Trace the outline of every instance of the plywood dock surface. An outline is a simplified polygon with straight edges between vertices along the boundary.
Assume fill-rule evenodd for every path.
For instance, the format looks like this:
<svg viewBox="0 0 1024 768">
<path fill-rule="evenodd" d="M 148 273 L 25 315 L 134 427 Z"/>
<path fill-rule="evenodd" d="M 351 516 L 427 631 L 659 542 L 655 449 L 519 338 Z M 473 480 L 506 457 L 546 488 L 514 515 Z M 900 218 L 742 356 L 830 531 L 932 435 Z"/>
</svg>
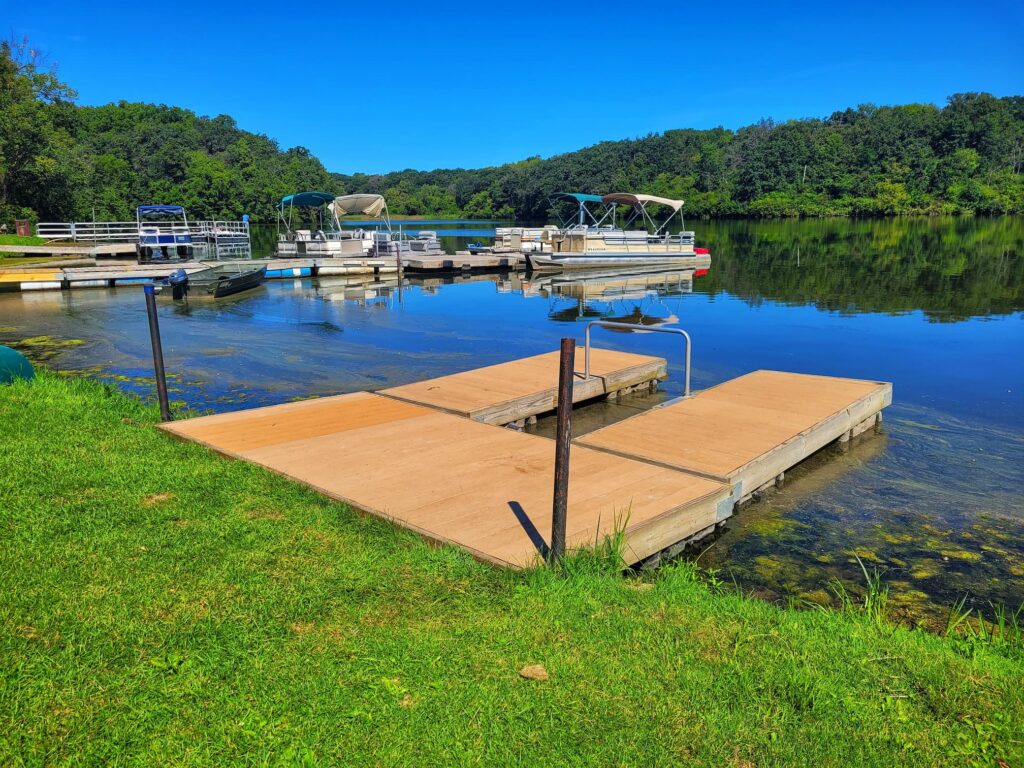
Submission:
<svg viewBox="0 0 1024 768">
<path fill-rule="evenodd" d="M 557 404 L 559 355 L 558 351 L 383 390 L 381 394 L 441 409 L 447 412 L 492 424 L 504 424 L 553 410 Z M 574 383 L 574 403 L 586 400 L 649 381 L 663 379 L 667 376 L 666 360 L 660 358 L 602 349 L 591 348 L 591 380 L 582 379 L 583 349 L 578 350 L 576 357 L 578 377 Z"/>
<path fill-rule="evenodd" d="M 477 422 L 396 399 L 368 393 L 359 393 L 167 423 L 164 430 L 235 457 L 251 461 L 416 531 L 430 539 L 462 546 L 481 559 L 518 568 L 536 563 L 550 536 L 554 443 L 547 439 Z M 719 520 L 731 490 L 723 483 L 578 446 L 573 450 L 570 479 L 567 542 L 570 547 L 589 546 L 614 529 L 617 521 L 626 521 L 627 560 L 637 561 Z"/>
<path fill-rule="evenodd" d="M 889 383 L 770 371 L 758 371 L 700 392 L 691 398 L 645 412 L 579 438 L 576 443 L 740 484 L 744 495 L 874 415 L 891 402 L 892 389 Z"/>
</svg>

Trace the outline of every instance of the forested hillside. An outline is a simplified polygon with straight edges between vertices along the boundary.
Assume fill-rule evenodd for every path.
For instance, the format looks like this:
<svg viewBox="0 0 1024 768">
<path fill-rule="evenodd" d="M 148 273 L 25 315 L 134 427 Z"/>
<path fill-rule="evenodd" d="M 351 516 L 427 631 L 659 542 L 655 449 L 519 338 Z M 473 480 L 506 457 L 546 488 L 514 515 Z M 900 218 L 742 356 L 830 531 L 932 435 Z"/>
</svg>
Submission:
<svg viewBox="0 0 1024 768">
<path fill-rule="evenodd" d="M 568 154 L 477 170 L 406 171 L 379 176 L 336 176 L 340 185 L 351 191 L 372 191 L 386 194 L 392 211 L 411 213 L 464 213 L 470 216 L 514 214 L 523 219 L 546 219 L 549 193 L 556 190 L 591 192 L 636 191 L 684 199 L 689 216 L 798 216 L 1024 212 L 1024 97 L 996 98 L 988 94 L 956 94 L 941 109 L 932 105 L 881 107 L 867 105 L 835 113 L 824 119 L 807 119 L 776 123 L 768 119 L 742 129 L 676 130 L 640 139 L 606 142 Z"/>
<path fill-rule="evenodd" d="M 337 185 L 318 160 L 301 146 L 283 151 L 269 137 L 240 130 L 230 116 L 202 117 L 182 108 L 125 102 L 97 107 L 75 106 L 75 93 L 44 66 L 26 44 L 0 43 L 0 222 L 19 217 L 47 220 L 133 220 L 135 206 L 144 203 L 184 204 L 191 215 L 239 218 L 244 212 L 256 219 L 273 220 L 275 202 L 283 195 L 302 189 L 332 189 Z"/>
<path fill-rule="evenodd" d="M 571 153 L 476 170 L 401 171 L 382 175 L 331 175 L 308 150 L 298 147 L 284 151 L 269 137 L 241 130 L 229 116 L 203 117 L 181 108 L 124 102 L 97 107 L 76 106 L 74 94 L 25 42 L 0 44 L 0 222 L 19 217 L 51 220 L 132 218 L 134 206 L 141 203 L 179 203 L 195 217 L 238 217 L 245 212 L 257 220 L 272 220 L 274 201 L 291 192 L 314 189 L 337 193 L 370 191 L 384 193 L 394 214 L 545 219 L 549 216 L 548 195 L 557 190 L 592 192 L 635 191 L 686 199 L 688 215 L 760 217 L 1024 212 L 1024 97 L 997 98 L 985 93 L 954 94 L 945 105 L 863 106 L 816 118 L 776 123 L 768 119 L 740 129 L 676 130 L 639 139 L 606 142 Z"/>
</svg>

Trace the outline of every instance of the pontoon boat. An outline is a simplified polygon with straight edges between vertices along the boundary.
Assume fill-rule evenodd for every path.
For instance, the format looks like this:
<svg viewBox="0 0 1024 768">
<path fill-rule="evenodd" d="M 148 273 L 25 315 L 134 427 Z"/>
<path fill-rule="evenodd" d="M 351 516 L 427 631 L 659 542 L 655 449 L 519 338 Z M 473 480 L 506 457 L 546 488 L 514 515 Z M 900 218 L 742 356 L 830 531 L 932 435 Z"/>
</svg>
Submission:
<svg viewBox="0 0 1024 768">
<path fill-rule="evenodd" d="M 186 213 L 182 206 L 170 205 L 139 205 L 137 209 L 137 225 L 139 240 L 135 247 L 139 263 L 148 263 L 154 261 L 186 261 L 192 259 L 194 251 L 192 238 Z"/>
<path fill-rule="evenodd" d="M 608 208 L 608 213 L 594 224 L 578 224 L 558 230 L 551 238 L 551 253 L 530 253 L 528 257 L 532 268 L 539 271 L 549 270 L 642 267 L 707 267 L 711 262 L 707 249 L 695 248 L 694 232 L 685 230 L 672 235 L 667 228 L 677 213 L 684 227 L 682 213 L 683 201 L 653 196 L 624 193 L 615 193 L 602 196 L 601 200 Z M 663 206 L 671 209 L 671 213 L 659 226 L 648 210 L 649 206 Z M 615 224 L 617 206 L 629 206 L 631 213 L 621 228 Z M 629 229 L 635 222 L 644 224 L 644 229 Z M 611 217 L 611 225 L 604 224 Z"/>
</svg>

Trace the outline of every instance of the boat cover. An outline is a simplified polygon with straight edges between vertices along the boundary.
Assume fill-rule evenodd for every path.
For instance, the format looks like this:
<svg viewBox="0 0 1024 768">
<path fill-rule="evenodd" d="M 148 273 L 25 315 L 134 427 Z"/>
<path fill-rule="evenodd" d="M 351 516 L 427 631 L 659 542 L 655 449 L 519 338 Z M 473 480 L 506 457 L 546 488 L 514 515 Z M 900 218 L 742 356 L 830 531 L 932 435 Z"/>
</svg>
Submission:
<svg viewBox="0 0 1024 768">
<path fill-rule="evenodd" d="M 603 202 L 608 203 L 622 204 L 642 207 L 648 203 L 653 203 L 667 206 L 672 208 L 674 212 L 680 210 L 684 204 L 684 201 L 665 198 L 649 195 L 625 193 L 612 193 L 605 195 L 601 198 Z"/>
<path fill-rule="evenodd" d="M 334 199 L 334 195 L 322 192 L 301 192 L 295 194 L 284 196 L 277 207 L 283 208 L 287 206 L 302 207 L 316 207 L 329 203 Z"/>
<path fill-rule="evenodd" d="M 599 195 L 582 193 L 566 192 L 555 192 L 550 196 L 554 198 L 561 197 L 577 200 L 579 203 L 592 202 L 602 202 L 602 197 Z"/>
<path fill-rule="evenodd" d="M 328 207 L 336 215 L 340 215 L 360 213 L 374 217 L 380 216 L 386 209 L 386 203 L 383 196 L 376 194 L 355 194 L 336 197 Z"/>
<path fill-rule="evenodd" d="M 162 214 L 167 214 L 184 215 L 184 209 L 182 206 L 170 205 L 141 205 L 137 207 L 137 216 L 142 216 Z"/>
</svg>

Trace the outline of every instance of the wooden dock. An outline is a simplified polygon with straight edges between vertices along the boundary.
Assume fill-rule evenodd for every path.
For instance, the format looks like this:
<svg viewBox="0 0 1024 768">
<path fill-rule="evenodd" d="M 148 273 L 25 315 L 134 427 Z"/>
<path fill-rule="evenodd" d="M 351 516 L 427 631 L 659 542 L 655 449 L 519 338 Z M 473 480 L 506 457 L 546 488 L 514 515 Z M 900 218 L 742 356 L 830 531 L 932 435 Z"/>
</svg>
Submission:
<svg viewBox="0 0 1024 768">
<path fill-rule="evenodd" d="M 162 429 L 232 457 L 251 461 L 416 532 L 433 541 L 456 544 L 483 560 L 515 568 L 537 564 L 546 551 L 551 523 L 554 441 L 498 426 L 551 410 L 557 381 L 558 354 L 550 353 L 373 393 L 357 393 L 167 423 Z M 843 441 L 876 425 L 893 395 L 888 383 L 768 371 L 758 371 L 587 434 L 572 443 L 567 544 L 571 547 L 591 546 L 616 530 L 624 531 L 624 556 L 630 564 L 654 560 L 714 531 L 750 496 L 779 481 L 787 470 L 832 441 Z M 665 376 L 664 359 L 592 349 L 593 379 L 575 381 L 574 401 L 612 394 L 638 380 L 644 386 Z"/>
<path fill-rule="evenodd" d="M 109 261 L 98 264 L 92 260 L 78 264 L 63 264 L 45 263 L 0 269 L 0 291 L 66 290 L 79 288 L 114 287 L 164 279 L 178 268 L 190 272 L 214 265 L 226 265 L 240 263 L 245 266 L 267 266 L 266 278 L 270 280 L 332 276 L 397 274 L 400 270 L 396 258 L 361 257 L 268 259 L 173 262 L 140 264 L 134 261 Z M 446 257 L 411 257 L 403 260 L 402 269 L 412 275 L 467 275 L 478 272 L 493 271 L 513 272 L 523 264 L 512 256 L 456 256 Z M 73 252 L 90 253 L 89 249 L 77 248 Z M 58 252 L 51 248 L 47 253 Z"/>
<path fill-rule="evenodd" d="M 98 256 L 115 256 L 136 253 L 136 242 L 120 243 L 111 242 L 91 245 L 58 243 L 43 245 L 0 245 L 0 253 L 22 254 L 26 256 L 79 256 L 87 258 L 94 258 Z"/>
<path fill-rule="evenodd" d="M 747 501 L 754 492 L 782 481 L 784 472 L 834 440 L 845 440 L 876 425 L 882 409 L 892 402 L 892 386 L 887 383 L 762 370 L 737 378 L 662 407 L 655 408 L 579 438 L 577 444 L 643 460 L 729 483 L 737 502 Z"/>
<path fill-rule="evenodd" d="M 227 455 L 247 460 L 309 485 L 327 495 L 411 529 L 433 541 L 460 545 L 479 559 L 510 567 L 526 567 L 541 561 L 550 534 L 553 485 L 552 440 L 493 426 L 376 394 L 358 393 L 168 423 L 163 429 Z M 569 490 L 568 547 L 587 547 L 624 524 L 628 557 L 638 561 L 658 551 L 674 533 L 713 526 L 731 495 L 723 483 L 586 448 L 573 450 Z"/>
<path fill-rule="evenodd" d="M 552 352 L 531 357 L 383 390 L 381 394 L 438 409 L 488 424 L 503 425 L 533 419 L 556 408 L 559 352 Z M 595 348 L 591 356 L 591 379 L 584 379 L 578 371 L 573 391 L 573 403 L 640 389 L 650 390 L 656 387 L 656 382 L 667 378 L 667 365 L 665 359 Z"/>
<path fill-rule="evenodd" d="M 403 268 L 413 272 L 465 272 L 483 270 L 514 270 L 525 266 L 525 259 L 522 254 L 514 253 L 486 254 L 471 254 L 466 251 L 450 255 L 425 255 L 407 254 L 402 257 Z"/>
</svg>

